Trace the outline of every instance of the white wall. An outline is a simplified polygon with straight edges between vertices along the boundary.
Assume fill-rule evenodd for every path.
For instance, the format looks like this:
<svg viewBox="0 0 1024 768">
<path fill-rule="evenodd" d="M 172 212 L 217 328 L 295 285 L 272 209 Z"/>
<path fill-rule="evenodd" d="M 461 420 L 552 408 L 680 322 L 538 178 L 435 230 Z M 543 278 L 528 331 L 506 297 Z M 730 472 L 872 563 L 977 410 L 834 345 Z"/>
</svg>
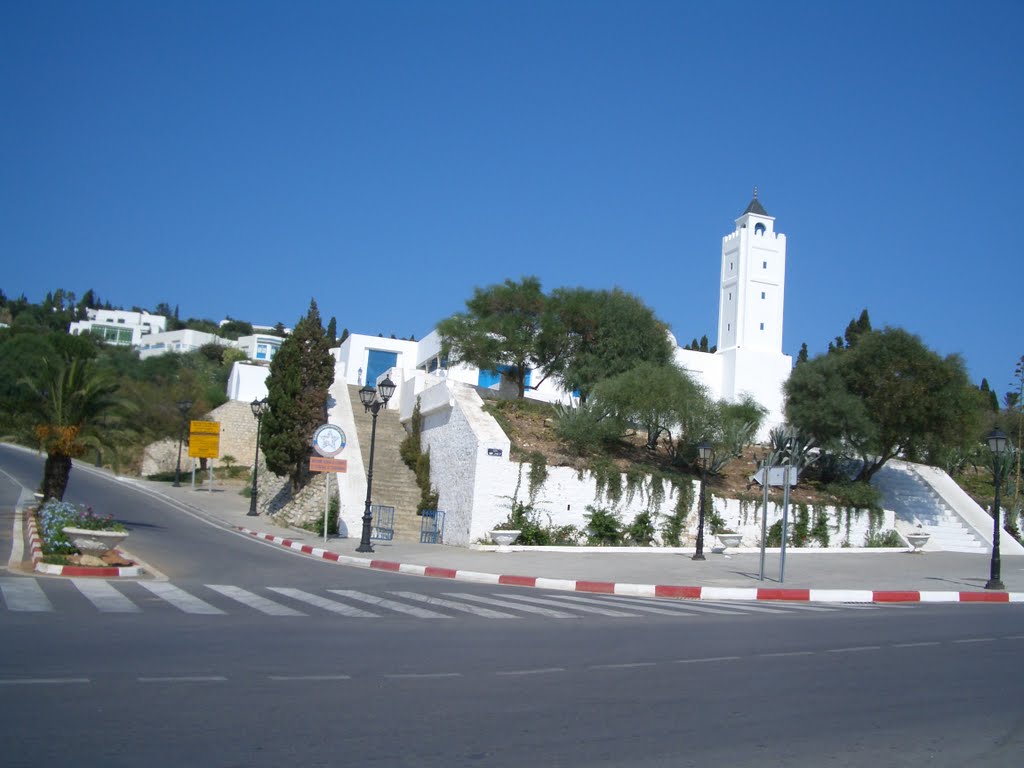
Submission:
<svg viewBox="0 0 1024 768">
<path fill-rule="evenodd" d="M 412 369 L 416 367 L 417 349 L 418 342 L 356 334 L 352 334 L 338 347 L 336 372 L 350 386 L 376 385 L 376 382 L 367 382 L 365 378 L 368 365 L 369 351 L 376 350 L 398 353 L 395 368 L 405 368 Z"/>
<path fill-rule="evenodd" d="M 268 395 L 266 380 L 269 375 L 269 367 L 262 365 L 258 365 L 244 361 L 237 361 L 233 364 L 227 385 L 227 395 L 230 400 L 249 402 L 262 399 Z"/>
<path fill-rule="evenodd" d="M 207 344 L 217 344 L 223 346 L 234 346 L 232 341 L 209 333 L 188 329 L 181 329 L 142 336 L 138 345 L 140 360 L 170 352 L 183 353 L 194 351 Z"/>
</svg>

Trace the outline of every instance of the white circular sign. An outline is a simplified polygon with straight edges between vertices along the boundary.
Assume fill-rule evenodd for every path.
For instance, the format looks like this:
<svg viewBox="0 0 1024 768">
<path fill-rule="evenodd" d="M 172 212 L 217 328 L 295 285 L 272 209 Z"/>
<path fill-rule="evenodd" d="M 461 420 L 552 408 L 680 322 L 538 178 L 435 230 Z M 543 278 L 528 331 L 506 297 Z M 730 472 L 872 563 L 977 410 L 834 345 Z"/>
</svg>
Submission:
<svg viewBox="0 0 1024 768">
<path fill-rule="evenodd" d="M 313 447 L 321 456 L 332 457 L 342 452 L 346 445 L 347 440 L 344 432 L 340 427 L 330 424 L 326 424 L 317 428 L 313 437 Z"/>
</svg>

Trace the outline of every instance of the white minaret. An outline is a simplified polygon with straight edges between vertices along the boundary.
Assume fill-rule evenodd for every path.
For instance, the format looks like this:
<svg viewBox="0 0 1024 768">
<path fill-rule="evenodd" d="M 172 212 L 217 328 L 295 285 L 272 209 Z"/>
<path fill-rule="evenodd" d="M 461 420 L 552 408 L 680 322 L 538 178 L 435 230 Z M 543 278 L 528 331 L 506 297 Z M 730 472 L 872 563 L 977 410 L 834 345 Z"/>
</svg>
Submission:
<svg viewBox="0 0 1024 768">
<path fill-rule="evenodd" d="M 774 221 L 758 200 L 756 186 L 753 199 L 736 222 L 736 230 L 723 238 L 722 247 L 718 348 L 720 352 L 734 348 L 748 349 L 781 354 L 782 346 L 786 247 L 786 235 L 774 232 Z"/>
<path fill-rule="evenodd" d="M 765 440 L 769 428 L 783 423 L 783 385 L 792 371 L 792 359 L 782 353 L 786 254 L 786 235 L 775 232 L 773 219 L 758 200 L 756 186 L 753 199 L 736 222 L 735 232 L 723 237 L 717 358 L 721 360 L 721 398 L 735 402 L 749 394 L 768 411 L 759 439 Z"/>
</svg>

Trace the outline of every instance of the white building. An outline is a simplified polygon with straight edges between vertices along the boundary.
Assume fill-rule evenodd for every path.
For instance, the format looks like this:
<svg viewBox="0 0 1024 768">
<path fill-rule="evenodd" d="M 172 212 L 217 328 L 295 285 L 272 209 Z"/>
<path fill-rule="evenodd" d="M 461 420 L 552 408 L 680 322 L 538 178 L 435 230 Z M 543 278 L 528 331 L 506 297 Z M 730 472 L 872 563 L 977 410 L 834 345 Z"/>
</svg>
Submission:
<svg viewBox="0 0 1024 768">
<path fill-rule="evenodd" d="M 154 315 L 144 311 L 140 312 L 119 310 L 86 309 L 87 320 L 72 322 L 69 327 L 69 332 L 73 335 L 89 334 L 95 336 L 105 343 L 121 346 L 138 346 L 144 336 L 165 331 L 168 318 L 161 315 Z"/>
<path fill-rule="evenodd" d="M 783 385 L 792 370 L 792 358 L 782 353 L 786 258 L 786 235 L 775 231 L 775 219 L 762 207 L 755 188 L 754 197 L 736 222 L 735 230 L 722 238 L 717 350 L 713 353 L 688 350 L 676 346 L 674 361 L 704 385 L 712 398 L 736 402 L 749 394 L 768 411 L 759 439 L 765 439 L 769 429 L 783 423 Z M 390 370 L 438 376 L 452 381 L 514 395 L 516 387 L 498 371 L 483 371 L 468 365 L 451 365 L 442 355 L 440 337 L 435 329 L 418 342 L 356 334 L 350 335 L 334 352 L 337 361 L 336 378 L 354 386 L 373 385 Z M 232 374 L 233 388 L 229 386 L 229 397 L 246 400 L 258 389 L 259 370 Z M 548 378 L 535 389 L 526 390 L 529 398 L 556 402 L 567 399 L 568 394 Z M 526 385 L 543 377 L 540 371 L 529 372 Z M 265 358 L 249 353 L 250 359 L 269 360 L 274 350 Z M 401 375 L 391 376 L 401 389 Z"/>
<path fill-rule="evenodd" d="M 179 330 L 152 334 L 143 337 L 137 346 L 140 359 L 156 356 L 170 352 L 177 353 L 185 353 L 197 350 L 201 347 L 210 344 L 216 344 L 222 346 L 233 346 L 233 341 L 209 333 L 188 329 Z"/>
<path fill-rule="evenodd" d="M 257 333 L 253 335 L 241 337 L 234 342 L 234 346 L 243 351 L 250 360 L 269 363 L 274 357 L 284 339 L 275 335 Z"/>
<path fill-rule="evenodd" d="M 792 358 L 782 353 L 786 257 L 786 236 L 774 230 L 774 220 L 758 200 L 755 187 L 754 197 L 736 223 L 736 230 L 722 239 L 717 351 L 712 354 L 677 348 L 675 361 L 705 385 L 713 398 L 734 402 L 749 394 L 769 411 L 759 438 L 764 439 L 769 429 L 783 423 L 783 386 L 792 369 Z"/>
</svg>

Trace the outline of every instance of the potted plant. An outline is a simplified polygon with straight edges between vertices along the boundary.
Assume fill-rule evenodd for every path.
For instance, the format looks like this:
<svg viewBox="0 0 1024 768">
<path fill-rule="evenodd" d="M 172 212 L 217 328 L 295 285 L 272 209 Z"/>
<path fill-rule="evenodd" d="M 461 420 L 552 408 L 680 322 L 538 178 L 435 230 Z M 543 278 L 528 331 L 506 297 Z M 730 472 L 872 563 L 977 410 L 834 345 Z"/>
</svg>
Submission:
<svg viewBox="0 0 1024 768">
<path fill-rule="evenodd" d="M 723 530 L 716 533 L 716 535 L 722 545 L 722 554 L 730 548 L 734 548 L 740 546 L 742 539 L 742 534 L 736 532 L 731 530 Z"/>
<path fill-rule="evenodd" d="M 923 554 L 923 548 L 927 543 L 931 534 L 923 530 L 919 524 L 917 529 L 907 534 L 905 538 L 912 547 L 910 554 Z"/>
</svg>

